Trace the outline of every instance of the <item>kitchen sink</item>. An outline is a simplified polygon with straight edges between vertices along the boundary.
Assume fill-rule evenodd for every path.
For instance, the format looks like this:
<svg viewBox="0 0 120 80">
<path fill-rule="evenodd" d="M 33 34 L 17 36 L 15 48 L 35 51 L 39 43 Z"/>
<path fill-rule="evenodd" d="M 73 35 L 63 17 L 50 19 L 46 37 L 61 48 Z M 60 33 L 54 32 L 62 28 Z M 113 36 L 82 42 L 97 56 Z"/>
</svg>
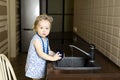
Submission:
<svg viewBox="0 0 120 80">
<path fill-rule="evenodd" d="M 65 57 L 61 60 L 57 61 L 53 63 L 53 65 L 55 69 L 66 70 L 92 70 L 101 69 L 101 67 L 95 62 L 90 62 L 89 59 L 87 59 L 83 57 Z"/>
</svg>

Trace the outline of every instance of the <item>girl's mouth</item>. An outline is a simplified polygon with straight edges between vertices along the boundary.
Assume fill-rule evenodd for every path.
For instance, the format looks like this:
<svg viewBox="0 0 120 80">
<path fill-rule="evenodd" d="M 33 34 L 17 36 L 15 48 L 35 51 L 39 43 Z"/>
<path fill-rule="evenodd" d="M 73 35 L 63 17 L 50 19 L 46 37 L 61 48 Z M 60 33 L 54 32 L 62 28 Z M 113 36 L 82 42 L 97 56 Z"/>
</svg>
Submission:
<svg viewBox="0 0 120 80">
<path fill-rule="evenodd" d="M 45 34 L 43 33 L 43 35 L 47 35 Z"/>
</svg>

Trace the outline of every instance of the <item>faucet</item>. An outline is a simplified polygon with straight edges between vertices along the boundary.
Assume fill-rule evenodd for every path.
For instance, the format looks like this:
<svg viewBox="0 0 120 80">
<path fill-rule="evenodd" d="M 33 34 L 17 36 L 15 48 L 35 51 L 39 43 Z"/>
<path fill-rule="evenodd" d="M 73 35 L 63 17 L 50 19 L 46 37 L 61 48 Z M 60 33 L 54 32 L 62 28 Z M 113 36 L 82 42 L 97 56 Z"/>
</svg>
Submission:
<svg viewBox="0 0 120 80">
<path fill-rule="evenodd" d="M 95 56 L 94 52 L 95 46 L 92 44 L 90 44 L 90 52 L 89 53 L 81 49 L 74 45 L 69 45 L 70 48 L 74 48 L 82 52 L 87 55 L 87 56 L 91 58 L 90 62 L 95 62 Z"/>
</svg>

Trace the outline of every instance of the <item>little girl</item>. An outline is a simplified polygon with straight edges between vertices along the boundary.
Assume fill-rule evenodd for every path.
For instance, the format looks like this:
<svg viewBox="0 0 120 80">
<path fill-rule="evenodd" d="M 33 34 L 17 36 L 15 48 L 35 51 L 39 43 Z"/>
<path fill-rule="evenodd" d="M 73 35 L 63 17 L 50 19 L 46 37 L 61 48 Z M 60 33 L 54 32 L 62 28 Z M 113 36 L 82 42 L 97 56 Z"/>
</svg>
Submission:
<svg viewBox="0 0 120 80">
<path fill-rule="evenodd" d="M 60 54 L 58 53 L 55 54 L 54 52 L 50 50 L 49 43 L 49 41 L 47 37 L 49 34 L 51 27 L 51 23 L 52 25 L 53 18 L 45 14 L 38 16 L 35 21 L 34 24 L 33 29 L 36 33 L 33 37 L 30 43 L 30 44 L 27 57 L 25 69 L 26 73 L 25 74 L 26 76 L 33 79 L 34 80 L 39 80 L 44 77 L 45 77 L 45 70 L 46 64 L 46 60 L 52 61 L 56 61 L 61 59 Z"/>
</svg>

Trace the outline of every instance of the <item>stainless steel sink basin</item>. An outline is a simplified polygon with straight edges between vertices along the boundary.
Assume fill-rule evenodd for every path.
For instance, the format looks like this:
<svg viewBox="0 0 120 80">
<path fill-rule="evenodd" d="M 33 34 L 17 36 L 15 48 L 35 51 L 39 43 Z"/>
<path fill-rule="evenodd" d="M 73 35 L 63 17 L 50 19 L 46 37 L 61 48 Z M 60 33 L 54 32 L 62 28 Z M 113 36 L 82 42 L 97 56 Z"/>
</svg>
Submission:
<svg viewBox="0 0 120 80">
<path fill-rule="evenodd" d="M 97 69 L 101 69 L 101 67 L 95 62 L 91 62 L 83 57 L 64 57 L 62 60 L 54 62 L 53 65 L 55 69 L 66 70 L 88 70 Z"/>
</svg>

